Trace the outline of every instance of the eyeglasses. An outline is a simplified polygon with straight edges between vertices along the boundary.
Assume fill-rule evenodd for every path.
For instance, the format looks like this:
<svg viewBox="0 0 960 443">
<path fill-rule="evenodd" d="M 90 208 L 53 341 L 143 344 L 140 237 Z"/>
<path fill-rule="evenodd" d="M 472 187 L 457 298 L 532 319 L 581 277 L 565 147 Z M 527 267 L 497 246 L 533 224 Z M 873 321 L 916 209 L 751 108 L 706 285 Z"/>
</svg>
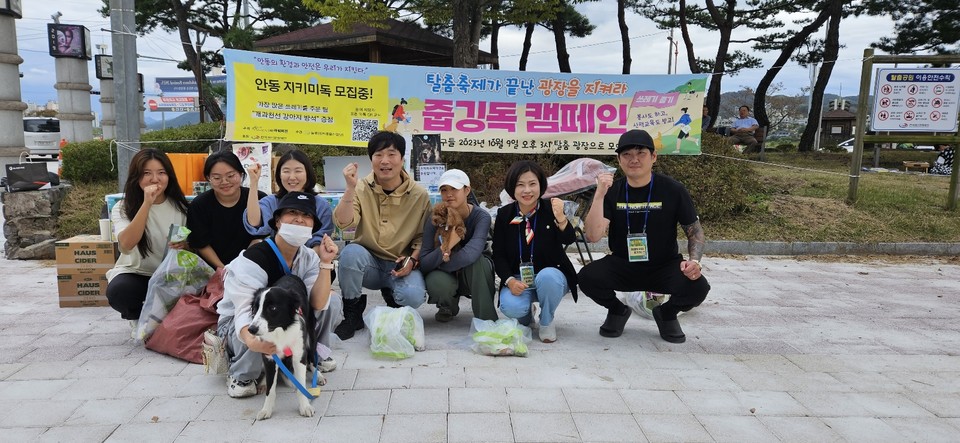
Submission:
<svg viewBox="0 0 960 443">
<path fill-rule="evenodd" d="M 240 173 L 232 172 L 223 176 L 217 175 L 212 175 L 208 178 L 210 182 L 216 184 L 221 183 L 225 181 L 232 182 L 236 181 L 240 177 Z"/>
</svg>

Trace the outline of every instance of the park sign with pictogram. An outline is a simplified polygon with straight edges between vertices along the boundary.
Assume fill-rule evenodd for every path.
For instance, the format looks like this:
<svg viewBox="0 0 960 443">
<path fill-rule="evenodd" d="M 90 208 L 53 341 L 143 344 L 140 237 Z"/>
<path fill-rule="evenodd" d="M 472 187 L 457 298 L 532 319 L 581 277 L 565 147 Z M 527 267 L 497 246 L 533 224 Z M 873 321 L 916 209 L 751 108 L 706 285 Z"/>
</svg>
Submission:
<svg viewBox="0 0 960 443">
<path fill-rule="evenodd" d="M 919 68 L 893 68 L 878 70 L 870 128 L 875 131 L 920 132 L 956 132 L 958 127 L 958 110 L 960 110 L 960 71 L 953 69 Z"/>
</svg>

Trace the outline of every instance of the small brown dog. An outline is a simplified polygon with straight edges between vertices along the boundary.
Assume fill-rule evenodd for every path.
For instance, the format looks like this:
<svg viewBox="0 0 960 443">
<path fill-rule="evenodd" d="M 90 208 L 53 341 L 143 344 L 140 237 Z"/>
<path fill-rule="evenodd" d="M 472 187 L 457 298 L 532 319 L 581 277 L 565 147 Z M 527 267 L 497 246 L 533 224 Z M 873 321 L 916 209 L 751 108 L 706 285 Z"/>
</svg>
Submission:
<svg viewBox="0 0 960 443">
<path fill-rule="evenodd" d="M 451 240 L 451 234 L 456 233 L 461 240 L 465 237 L 466 231 L 464 221 L 461 215 L 456 210 L 449 210 L 446 204 L 441 203 L 434 206 L 432 217 L 432 223 L 436 228 L 437 234 L 435 240 L 444 254 L 444 262 L 448 261 L 449 255 L 454 245 Z"/>
</svg>

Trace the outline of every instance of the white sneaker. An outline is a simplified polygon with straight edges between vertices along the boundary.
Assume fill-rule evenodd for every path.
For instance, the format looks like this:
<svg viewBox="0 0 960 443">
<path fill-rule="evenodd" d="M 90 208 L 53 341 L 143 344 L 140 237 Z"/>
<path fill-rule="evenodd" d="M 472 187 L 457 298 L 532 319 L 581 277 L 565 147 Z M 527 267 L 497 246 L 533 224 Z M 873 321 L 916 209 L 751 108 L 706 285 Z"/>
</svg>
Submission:
<svg viewBox="0 0 960 443">
<path fill-rule="evenodd" d="M 540 308 L 538 303 L 532 303 L 530 310 L 531 314 L 531 319 L 529 327 L 532 329 L 537 329 L 541 326 L 539 325 L 540 313 Z"/>
<path fill-rule="evenodd" d="M 232 376 L 228 376 L 227 381 L 228 388 L 227 392 L 230 397 L 235 398 L 242 398 L 254 396 L 257 392 L 257 384 L 256 380 L 243 381 L 234 379 Z"/>
<path fill-rule="evenodd" d="M 550 325 L 545 326 L 541 326 L 539 330 L 539 336 L 542 342 L 547 343 L 552 343 L 556 341 L 557 337 L 555 323 L 551 323 Z"/>
<path fill-rule="evenodd" d="M 328 357 L 321 361 L 319 366 L 322 373 L 325 373 L 333 371 L 337 368 L 337 362 L 332 357 Z"/>
</svg>

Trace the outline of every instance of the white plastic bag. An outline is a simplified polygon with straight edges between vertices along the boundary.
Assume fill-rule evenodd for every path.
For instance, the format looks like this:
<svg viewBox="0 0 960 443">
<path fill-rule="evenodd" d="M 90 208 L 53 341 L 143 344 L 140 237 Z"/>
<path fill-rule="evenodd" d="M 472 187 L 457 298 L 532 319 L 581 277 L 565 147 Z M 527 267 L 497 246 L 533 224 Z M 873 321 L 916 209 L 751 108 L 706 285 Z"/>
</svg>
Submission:
<svg viewBox="0 0 960 443">
<path fill-rule="evenodd" d="M 215 270 L 207 264 L 197 255 L 189 251 L 170 249 L 167 253 L 149 281 L 145 302 L 141 312 L 137 327 L 133 332 L 133 338 L 139 340 L 146 341 L 183 294 L 188 293 L 197 294 L 207 283 Z"/>
<path fill-rule="evenodd" d="M 401 359 L 412 357 L 415 351 L 421 351 L 425 349 L 425 340 L 423 322 L 417 311 L 407 306 L 399 308 L 392 308 L 384 306 L 378 306 L 364 315 L 364 321 L 371 334 L 371 341 L 370 348 L 373 356 L 378 358 Z"/>
<path fill-rule="evenodd" d="M 479 354 L 495 356 L 518 356 L 525 357 L 528 353 L 528 345 L 532 340 L 532 333 L 530 328 L 519 324 L 516 319 L 510 318 L 493 321 L 474 318 L 472 324 L 473 331 L 472 336 L 474 343 L 471 348 Z"/>
<path fill-rule="evenodd" d="M 624 303 L 632 309 L 636 314 L 652 320 L 653 319 L 652 310 L 655 307 L 664 303 L 669 300 L 670 295 L 646 291 L 636 291 L 624 293 Z"/>
</svg>

